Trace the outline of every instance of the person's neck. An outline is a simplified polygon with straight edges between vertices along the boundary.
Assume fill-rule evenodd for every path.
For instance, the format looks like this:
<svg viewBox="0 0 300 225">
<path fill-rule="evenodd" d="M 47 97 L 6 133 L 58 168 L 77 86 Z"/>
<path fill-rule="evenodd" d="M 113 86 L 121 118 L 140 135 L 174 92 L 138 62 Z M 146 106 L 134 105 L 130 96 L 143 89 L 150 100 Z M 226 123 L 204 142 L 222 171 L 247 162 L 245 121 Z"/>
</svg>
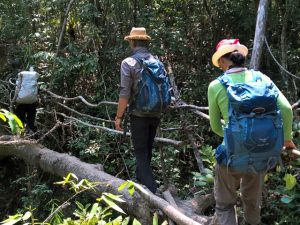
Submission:
<svg viewBox="0 0 300 225">
<path fill-rule="evenodd" d="M 234 67 L 230 67 L 232 68 L 228 67 L 230 68 L 224 72 L 228 74 L 243 72 L 242 71 L 248 70 L 247 69 L 247 68 L 239 66 L 238 67 L 236 66 Z"/>
<path fill-rule="evenodd" d="M 145 47 L 134 47 L 132 50 L 133 54 L 134 53 L 141 51 L 147 51 L 147 48 Z"/>
</svg>

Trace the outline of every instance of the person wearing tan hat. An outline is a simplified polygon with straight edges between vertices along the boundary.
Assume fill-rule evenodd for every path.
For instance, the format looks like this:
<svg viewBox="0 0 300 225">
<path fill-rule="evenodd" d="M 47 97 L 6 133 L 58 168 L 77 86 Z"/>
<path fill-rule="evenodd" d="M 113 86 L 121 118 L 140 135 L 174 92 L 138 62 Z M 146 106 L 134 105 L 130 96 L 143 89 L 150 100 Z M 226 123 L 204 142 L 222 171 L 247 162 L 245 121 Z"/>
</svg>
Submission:
<svg viewBox="0 0 300 225">
<path fill-rule="evenodd" d="M 219 152 L 219 149 L 223 150 L 225 145 L 224 141 L 216 150 L 216 157 L 218 162 L 215 169 L 215 175 L 214 194 L 216 202 L 216 217 L 219 225 L 236 225 L 238 224 L 235 206 L 237 198 L 236 190 L 240 187 L 241 197 L 243 203 L 244 217 L 245 224 L 256 225 L 260 223 L 260 209 L 264 172 L 258 173 L 246 173 L 235 170 L 230 167 L 230 161 L 226 165 L 222 164 L 222 160 L 218 161 L 218 156 L 222 155 L 222 151 Z M 253 73 L 244 66 L 248 52 L 247 47 L 239 43 L 239 39 L 224 39 L 217 44 L 216 51 L 212 57 L 212 61 L 213 65 L 219 68 L 231 79 L 231 83 L 235 84 L 240 83 L 248 83 L 254 80 Z M 224 127 L 222 123 L 223 118 L 225 122 L 225 128 L 229 121 L 229 104 L 227 90 L 220 81 L 220 79 L 216 79 L 210 83 L 208 90 L 208 96 L 210 123 L 212 130 L 219 136 L 224 137 Z M 280 110 L 282 118 L 284 135 L 284 146 L 288 149 L 295 148 L 292 138 L 292 111 L 289 103 L 282 93 L 278 90 L 277 104 Z M 272 82 L 268 77 L 262 74 L 262 82 Z"/>
<path fill-rule="evenodd" d="M 149 60 L 156 60 L 153 55 L 149 52 L 148 47 L 151 38 L 147 33 L 145 28 L 141 27 L 133 27 L 129 35 L 124 38 L 129 44 L 132 51 L 132 55 L 122 61 L 121 68 L 121 87 L 119 98 L 119 102 L 115 120 L 115 126 L 117 130 L 123 130 L 122 126 L 122 122 L 128 103 L 129 105 L 130 125 L 135 156 L 136 158 L 136 174 L 137 180 L 148 188 L 151 192 L 155 193 L 157 189 L 157 185 L 152 172 L 151 163 L 153 143 L 160 120 L 161 114 L 159 113 L 147 113 L 149 114 L 142 113 L 134 108 L 132 103 L 138 93 L 138 84 L 143 68 L 142 64 L 136 59 Z"/>
</svg>

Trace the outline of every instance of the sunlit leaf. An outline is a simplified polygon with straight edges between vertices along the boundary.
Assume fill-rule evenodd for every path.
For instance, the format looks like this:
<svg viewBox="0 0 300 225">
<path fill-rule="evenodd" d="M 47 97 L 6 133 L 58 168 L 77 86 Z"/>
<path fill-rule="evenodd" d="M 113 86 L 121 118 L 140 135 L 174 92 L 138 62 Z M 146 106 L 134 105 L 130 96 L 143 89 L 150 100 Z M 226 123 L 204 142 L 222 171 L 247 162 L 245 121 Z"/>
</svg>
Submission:
<svg viewBox="0 0 300 225">
<path fill-rule="evenodd" d="M 120 191 L 124 189 L 128 184 L 130 182 L 126 181 L 124 182 L 119 186 L 118 191 Z"/>
<path fill-rule="evenodd" d="M 132 225 L 141 225 L 141 224 L 138 220 L 134 219 Z"/>
<path fill-rule="evenodd" d="M 13 216 L 9 216 L 9 218 L 1 222 L 1 224 L 6 225 L 13 225 L 17 223 L 22 220 L 22 218 L 23 214 L 17 214 Z"/>
<path fill-rule="evenodd" d="M 0 119 L 2 119 L 5 123 L 7 120 L 4 114 L 2 113 L 0 113 Z"/>
<path fill-rule="evenodd" d="M 287 190 L 291 190 L 296 186 L 297 182 L 296 177 L 291 174 L 286 174 L 283 179 L 284 179 L 284 180 L 286 183 L 286 188 Z"/>
<path fill-rule="evenodd" d="M 269 173 L 267 173 L 264 178 L 264 182 L 267 182 L 269 179 Z"/>
<path fill-rule="evenodd" d="M 128 225 L 130 220 L 130 217 L 127 217 L 123 220 L 122 225 Z"/>
<path fill-rule="evenodd" d="M 77 182 L 78 180 L 78 178 L 75 174 L 71 173 L 71 175 Z"/>
<path fill-rule="evenodd" d="M 27 211 L 22 218 L 23 222 L 24 221 L 28 220 L 31 216 L 31 212 Z"/>
<path fill-rule="evenodd" d="M 277 165 L 276 168 L 276 172 L 281 172 L 281 170 L 282 170 L 280 165 Z"/>
<path fill-rule="evenodd" d="M 109 193 L 104 193 L 102 194 L 110 198 L 115 201 L 121 202 L 125 202 L 122 198 L 121 200 L 121 195 L 116 195 Z"/>
<path fill-rule="evenodd" d="M 10 118 L 7 119 L 9 119 L 8 122 L 10 128 L 12 133 L 15 134 L 17 133 L 17 129 L 18 129 L 16 121 Z"/>
<path fill-rule="evenodd" d="M 114 202 L 109 198 L 104 195 L 102 195 L 102 200 L 105 201 L 106 204 L 115 210 L 121 213 L 125 214 L 125 212 Z"/>
<path fill-rule="evenodd" d="M 154 213 L 153 220 L 153 225 L 158 225 L 158 218 L 157 213 Z"/>
<path fill-rule="evenodd" d="M 128 187 L 128 191 L 131 196 L 133 196 L 135 191 L 135 188 L 133 183 L 129 183 Z"/>
<path fill-rule="evenodd" d="M 90 213 L 92 216 L 96 215 L 99 205 L 98 203 L 94 203 L 90 212 Z"/>
<path fill-rule="evenodd" d="M 18 126 L 22 129 L 24 128 L 22 121 L 14 114 L 12 114 L 12 115 Z"/>
</svg>

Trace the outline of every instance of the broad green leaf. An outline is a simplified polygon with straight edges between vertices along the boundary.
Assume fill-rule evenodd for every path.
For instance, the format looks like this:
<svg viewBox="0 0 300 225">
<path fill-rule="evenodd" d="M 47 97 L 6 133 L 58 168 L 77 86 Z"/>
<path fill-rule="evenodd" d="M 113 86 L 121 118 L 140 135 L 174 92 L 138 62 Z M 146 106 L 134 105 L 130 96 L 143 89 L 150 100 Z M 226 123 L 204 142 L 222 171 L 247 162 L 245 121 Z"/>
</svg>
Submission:
<svg viewBox="0 0 300 225">
<path fill-rule="evenodd" d="M 126 214 L 120 207 L 109 198 L 107 196 L 103 195 L 102 196 L 102 200 L 106 202 L 106 204 L 115 210 L 121 213 Z"/>
<path fill-rule="evenodd" d="M 207 185 L 207 183 L 203 181 L 195 181 L 194 184 L 196 186 L 203 186 Z"/>
<path fill-rule="evenodd" d="M 98 203 L 94 203 L 90 212 L 90 213 L 92 216 L 96 215 L 98 207 L 99 207 L 99 204 Z"/>
<path fill-rule="evenodd" d="M 138 220 L 134 219 L 132 225 L 141 225 L 141 224 Z"/>
<path fill-rule="evenodd" d="M 270 174 L 268 173 L 267 173 L 264 178 L 264 182 L 267 182 L 269 179 Z"/>
<path fill-rule="evenodd" d="M 122 216 L 117 217 L 115 220 L 112 221 L 112 225 L 121 225 L 122 221 Z"/>
<path fill-rule="evenodd" d="M 15 134 L 17 133 L 17 128 L 18 130 L 17 124 L 15 120 L 11 119 L 11 117 L 7 118 L 9 119 L 8 122 L 10 128 L 12 133 Z"/>
<path fill-rule="evenodd" d="M 128 225 L 130 220 L 130 217 L 127 217 L 123 220 L 122 225 Z"/>
<path fill-rule="evenodd" d="M 281 170 L 282 170 L 280 165 L 277 165 L 276 168 L 276 172 L 281 172 Z"/>
<path fill-rule="evenodd" d="M 7 120 L 4 114 L 2 113 L 0 113 L 0 119 L 2 119 L 5 123 Z"/>
<path fill-rule="evenodd" d="M 86 181 L 83 179 L 78 183 L 76 184 L 74 188 L 76 189 L 74 190 L 80 189 L 78 188 L 83 188 L 83 183 Z"/>
<path fill-rule="evenodd" d="M 22 121 L 14 114 L 12 114 L 12 115 L 18 126 L 22 129 L 24 128 Z"/>
<path fill-rule="evenodd" d="M 206 179 L 209 183 L 213 183 L 214 182 L 214 178 L 212 174 L 208 174 L 206 175 Z"/>
<path fill-rule="evenodd" d="M 129 193 L 132 197 L 134 195 L 135 189 L 134 184 L 133 183 L 129 183 L 128 190 Z"/>
<path fill-rule="evenodd" d="M 80 210 L 84 210 L 85 206 L 84 208 L 83 204 L 79 203 L 81 202 L 75 201 L 75 203 Z"/>
<path fill-rule="evenodd" d="M 78 178 L 75 174 L 71 173 L 71 175 L 77 182 L 78 180 Z"/>
<path fill-rule="evenodd" d="M 121 202 L 125 202 L 122 198 L 121 200 L 121 195 L 116 195 L 109 193 L 104 193 L 102 194 L 110 198 L 115 201 Z"/>
<path fill-rule="evenodd" d="M 31 212 L 27 211 L 22 218 L 23 222 L 24 221 L 28 220 L 31 216 Z"/>
<path fill-rule="evenodd" d="M 291 203 L 294 199 L 294 197 L 287 196 L 283 196 L 280 200 L 282 200 L 280 201 L 284 203 L 287 204 Z"/>
<path fill-rule="evenodd" d="M 153 220 L 153 225 L 158 225 L 158 218 L 157 213 L 154 213 Z"/>
<path fill-rule="evenodd" d="M 286 174 L 283 179 L 284 179 L 284 180 L 286 183 L 286 189 L 288 190 L 292 190 L 295 186 L 297 184 L 297 180 L 296 180 L 295 176 L 294 176 L 291 174 Z"/>
<path fill-rule="evenodd" d="M 17 214 L 13 216 L 9 216 L 9 218 L 1 222 L 1 224 L 6 225 L 13 225 L 17 223 L 22 220 L 22 218 L 23 214 Z"/>
<path fill-rule="evenodd" d="M 124 182 L 119 186 L 118 191 L 120 191 L 124 189 L 128 184 L 130 182 L 126 181 Z"/>
</svg>

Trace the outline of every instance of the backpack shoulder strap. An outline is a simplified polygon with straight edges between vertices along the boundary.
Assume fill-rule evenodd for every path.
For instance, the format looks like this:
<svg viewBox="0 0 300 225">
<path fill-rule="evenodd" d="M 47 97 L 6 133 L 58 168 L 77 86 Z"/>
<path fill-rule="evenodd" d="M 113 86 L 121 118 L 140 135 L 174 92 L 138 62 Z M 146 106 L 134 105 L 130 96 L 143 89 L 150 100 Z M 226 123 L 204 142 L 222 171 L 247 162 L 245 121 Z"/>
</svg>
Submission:
<svg viewBox="0 0 300 225">
<path fill-rule="evenodd" d="M 145 59 L 143 59 L 135 55 L 131 56 L 133 58 L 139 63 L 149 76 L 154 82 L 158 84 L 160 83 L 157 78 L 153 75 L 153 73 L 150 68 L 148 68 L 146 64 L 144 62 Z"/>
<path fill-rule="evenodd" d="M 260 82 L 264 81 L 262 79 L 262 73 L 259 71 L 257 71 L 252 69 L 250 70 L 251 72 L 253 77 L 253 81 L 256 82 L 260 81 Z"/>
<path fill-rule="evenodd" d="M 219 77 L 217 78 L 222 85 L 227 89 L 228 87 L 232 85 L 232 80 L 230 76 L 227 76 L 229 75 L 225 73 L 223 74 Z"/>
</svg>

